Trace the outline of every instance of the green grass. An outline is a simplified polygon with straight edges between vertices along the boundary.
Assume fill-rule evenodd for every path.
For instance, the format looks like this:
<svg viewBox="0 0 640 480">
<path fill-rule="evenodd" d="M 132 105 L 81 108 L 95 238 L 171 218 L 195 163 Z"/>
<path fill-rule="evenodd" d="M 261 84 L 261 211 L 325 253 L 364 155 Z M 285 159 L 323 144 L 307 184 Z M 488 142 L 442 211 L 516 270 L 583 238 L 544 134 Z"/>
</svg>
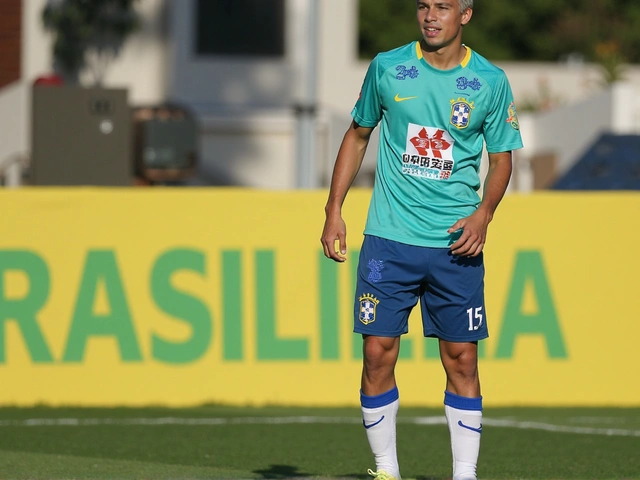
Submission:
<svg viewBox="0 0 640 480">
<path fill-rule="evenodd" d="M 98 409 L 94 408 L 0 408 L 0 479 L 60 480 L 81 479 L 158 479 L 283 478 L 309 477 L 322 478 L 367 478 L 365 469 L 374 467 L 357 408 L 335 409 L 287 408 L 282 407 L 248 408 L 207 406 L 191 409 L 137 408 Z M 486 479 L 640 479 L 640 409 L 604 408 L 513 408 L 509 409 L 486 409 L 479 467 L 480 478 Z M 398 452 L 404 479 L 446 479 L 450 477 L 451 459 L 448 430 L 444 424 L 422 425 L 414 423 L 416 417 L 443 416 L 442 409 L 401 408 L 398 426 Z M 267 423 L 258 419 L 302 416 L 325 417 L 325 424 L 308 418 L 309 423 Z M 72 425 L 43 425 L 42 419 L 76 419 Z M 173 418 L 173 423 L 150 425 L 135 419 Z M 183 424 L 193 419 L 210 424 Z M 211 419 L 226 419 L 227 423 L 213 424 Z M 571 432 L 549 431 L 564 427 Z M 509 426 L 499 425 L 499 421 L 508 422 Z"/>
</svg>

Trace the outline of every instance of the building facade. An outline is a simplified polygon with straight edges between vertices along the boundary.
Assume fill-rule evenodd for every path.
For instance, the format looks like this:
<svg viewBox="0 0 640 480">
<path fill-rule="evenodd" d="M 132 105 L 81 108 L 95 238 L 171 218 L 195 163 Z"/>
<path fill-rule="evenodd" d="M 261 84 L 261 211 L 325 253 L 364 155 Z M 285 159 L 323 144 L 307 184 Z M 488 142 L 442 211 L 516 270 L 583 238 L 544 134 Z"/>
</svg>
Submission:
<svg viewBox="0 0 640 480">
<path fill-rule="evenodd" d="M 169 102 L 184 106 L 197 115 L 199 128 L 199 185 L 239 185 L 271 189 L 318 188 L 327 187 L 335 157 L 369 62 L 357 58 L 358 0 L 273 0 L 249 9 L 250 1 L 211 2 L 204 0 L 144 0 L 137 3 L 142 24 L 107 69 L 102 86 L 127 89 L 131 106 L 155 105 Z M 628 68 L 628 82 L 622 90 L 607 92 L 599 85 L 597 67 L 585 64 L 544 64 L 500 63 L 510 78 L 517 104 L 542 111 L 537 113 L 520 112 L 526 150 L 518 153 L 515 188 L 526 191 L 532 188 L 530 160 L 551 149 L 559 172 L 564 170 L 587 145 L 593 133 L 603 129 L 628 133 L 640 131 L 640 114 L 631 89 L 640 82 L 640 69 Z M 41 13 L 48 0 L 0 0 L 3 20 L 0 59 L 0 170 L 17 158 L 28 165 L 31 137 L 31 89 L 35 79 L 52 72 L 51 35 L 42 28 Z M 374 136 L 356 184 L 371 185 L 378 139 Z M 549 124 L 556 130 L 565 126 L 572 134 L 549 138 Z M 90 86 L 96 81 L 85 71 L 81 83 Z"/>
</svg>

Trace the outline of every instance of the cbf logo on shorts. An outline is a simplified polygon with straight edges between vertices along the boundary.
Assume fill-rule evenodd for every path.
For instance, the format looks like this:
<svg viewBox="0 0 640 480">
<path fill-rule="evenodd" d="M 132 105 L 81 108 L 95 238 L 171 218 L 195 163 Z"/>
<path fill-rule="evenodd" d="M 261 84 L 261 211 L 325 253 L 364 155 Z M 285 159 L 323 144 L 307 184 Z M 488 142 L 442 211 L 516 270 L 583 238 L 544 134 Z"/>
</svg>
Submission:
<svg viewBox="0 0 640 480">
<path fill-rule="evenodd" d="M 367 325 L 375 321 L 376 312 L 376 308 L 379 302 L 379 300 L 369 293 L 365 293 L 365 294 L 359 297 L 360 308 L 359 319 L 362 324 Z"/>
<path fill-rule="evenodd" d="M 410 123 L 408 127 L 407 135 L 406 150 L 402 157 L 403 164 L 402 169 L 402 174 L 437 180 L 446 180 L 450 178 L 454 166 L 453 149 L 455 141 L 447 131 L 434 127 L 423 126 Z"/>
</svg>

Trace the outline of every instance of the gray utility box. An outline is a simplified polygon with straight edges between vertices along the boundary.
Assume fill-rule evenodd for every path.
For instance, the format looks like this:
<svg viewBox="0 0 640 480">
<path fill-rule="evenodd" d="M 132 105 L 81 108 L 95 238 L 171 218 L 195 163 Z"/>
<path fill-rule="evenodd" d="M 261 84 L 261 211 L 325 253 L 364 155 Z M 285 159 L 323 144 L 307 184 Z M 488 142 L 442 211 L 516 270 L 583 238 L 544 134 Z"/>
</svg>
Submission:
<svg viewBox="0 0 640 480">
<path fill-rule="evenodd" d="M 35 185 L 67 186 L 78 185 L 115 186 L 131 186 L 133 181 L 132 142 L 132 122 L 126 89 L 112 89 L 41 85 L 33 87 L 32 104 L 32 135 L 30 184 Z"/>
</svg>

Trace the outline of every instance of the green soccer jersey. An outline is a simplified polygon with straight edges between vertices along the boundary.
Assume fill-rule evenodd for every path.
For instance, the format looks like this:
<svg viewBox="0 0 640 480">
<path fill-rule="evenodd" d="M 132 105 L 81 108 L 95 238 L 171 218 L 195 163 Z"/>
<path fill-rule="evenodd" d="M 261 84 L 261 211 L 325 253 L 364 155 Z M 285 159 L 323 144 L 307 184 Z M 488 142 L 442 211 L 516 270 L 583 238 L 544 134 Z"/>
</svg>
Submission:
<svg viewBox="0 0 640 480">
<path fill-rule="evenodd" d="M 380 138 L 375 182 L 364 233 L 412 245 L 432 247 L 448 247 L 459 235 L 446 232 L 456 221 L 473 213 L 479 204 L 479 173 L 484 143 L 489 153 L 505 152 L 523 147 L 511 88 L 503 71 L 467 47 L 467 54 L 461 64 L 451 70 L 439 70 L 429 65 L 423 57 L 419 42 L 413 42 L 402 47 L 380 54 L 371 62 L 363 84 L 361 94 L 352 112 L 355 123 L 365 127 L 374 127 L 380 124 Z"/>
</svg>

